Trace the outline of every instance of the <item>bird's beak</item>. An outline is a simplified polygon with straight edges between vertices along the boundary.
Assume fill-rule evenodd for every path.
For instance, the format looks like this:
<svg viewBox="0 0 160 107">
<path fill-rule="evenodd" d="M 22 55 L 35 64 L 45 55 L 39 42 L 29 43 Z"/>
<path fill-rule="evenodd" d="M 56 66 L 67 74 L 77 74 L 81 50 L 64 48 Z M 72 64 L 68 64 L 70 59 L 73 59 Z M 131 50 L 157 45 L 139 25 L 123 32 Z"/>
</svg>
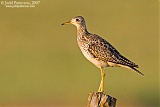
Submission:
<svg viewBox="0 0 160 107">
<path fill-rule="evenodd" d="M 70 21 L 68 22 L 63 23 L 60 25 L 71 24 L 73 23 Z"/>
</svg>

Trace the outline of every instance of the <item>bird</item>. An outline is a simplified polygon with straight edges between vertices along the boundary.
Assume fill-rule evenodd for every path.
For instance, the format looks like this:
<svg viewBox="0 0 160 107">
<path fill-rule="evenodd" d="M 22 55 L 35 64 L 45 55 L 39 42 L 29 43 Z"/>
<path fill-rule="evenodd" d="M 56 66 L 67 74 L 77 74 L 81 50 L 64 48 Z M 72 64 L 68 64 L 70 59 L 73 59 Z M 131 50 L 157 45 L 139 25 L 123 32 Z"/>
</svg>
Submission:
<svg viewBox="0 0 160 107">
<path fill-rule="evenodd" d="M 125 57 L 119 52 L 106 40 L 96 34 L 95 34 L 88 32 L 86 25 L 85 20 L 82 16 L 76 16 L 69 21 L 61 24 L 62 25 L 71 24 L 76 26 L 77 30 L 77 41 L 80 49 L 85 57 L 96 66 L 99 68 L 100 68 L 101 74 L 101 81 L 98 90 L 98 92 L 104 92 L 104 82 L 105 74 L 104 69 L 108 67 L 121 67 L 129 69 L 134 71 L 138 73 L 143 76 L 144 76 L 144 74 L 138 70 L 137 71 L 138 65 L 131 61 Z"/>
</svg>

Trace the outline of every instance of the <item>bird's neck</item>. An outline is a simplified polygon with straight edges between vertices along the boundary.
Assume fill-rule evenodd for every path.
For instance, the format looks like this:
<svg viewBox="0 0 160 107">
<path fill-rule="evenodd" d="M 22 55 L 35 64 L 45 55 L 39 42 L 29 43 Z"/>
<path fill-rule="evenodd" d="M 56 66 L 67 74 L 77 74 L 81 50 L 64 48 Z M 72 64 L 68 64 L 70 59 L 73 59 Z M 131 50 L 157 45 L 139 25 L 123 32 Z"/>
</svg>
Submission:
<svg viewBox="0 0 160 107">
<path fill-rule="evenodd" d="M 88 34 L 89 32 L 87 30 L 86 26 L 77 26 L 77 35 L 79 36 L 83 36 Z"/>
</svg>

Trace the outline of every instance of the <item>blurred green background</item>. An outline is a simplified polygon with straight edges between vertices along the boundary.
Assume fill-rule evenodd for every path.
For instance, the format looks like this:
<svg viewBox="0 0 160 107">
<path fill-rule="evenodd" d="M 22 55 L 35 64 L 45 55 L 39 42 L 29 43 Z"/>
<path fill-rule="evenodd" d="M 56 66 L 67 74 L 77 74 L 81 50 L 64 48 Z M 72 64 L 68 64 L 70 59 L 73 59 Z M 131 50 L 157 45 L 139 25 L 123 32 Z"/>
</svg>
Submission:
<svg viewBox="0 0 160 107">
<path fill-rule="evenodd" d="M 68 21 L 73 17 L 80 15 L 84 16 L 87 24 L 88 31 L 95 33 L 106 39 L 108 41 L 121 53 L 128 58 L 139 65 L 139 70 L 146 75 L 143 77 L 130 70 L 122 68 L 106 68 L 105 89 L 106 93 L 117 98 L 118 99 L 117 104 L 118 107 L 158 107 L 159 97 L 159 79 L 158 81 L 159 73 L 159 68 L 158 19 L 158 0 L 101 0 L 97 1 L 89 0 L 78 0 L 80 1 L 70 0 L 63 1 L 57 0 L 40 0 L 40 4 L 33 8 L 7 8 L 0 4 L 0 106 L 31 106 L 70 107 L 85 107 L 87 103 L 88 93 L 97 91 L 101 78 L 99 69 L 94 65 L 84 58 L 77 44 L 76 37 L 76 28 L 72 25 L 61 26 L 61 23 Z M 25 0 L 16 0 L 20 2 Z"/>
</svg>

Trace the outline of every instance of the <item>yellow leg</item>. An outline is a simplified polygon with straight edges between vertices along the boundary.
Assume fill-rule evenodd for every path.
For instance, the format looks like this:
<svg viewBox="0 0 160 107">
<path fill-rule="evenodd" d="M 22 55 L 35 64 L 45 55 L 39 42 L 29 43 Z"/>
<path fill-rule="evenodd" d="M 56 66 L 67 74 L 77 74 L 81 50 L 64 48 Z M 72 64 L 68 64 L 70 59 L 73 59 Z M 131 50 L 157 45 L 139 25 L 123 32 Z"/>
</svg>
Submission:
<svg viewBox="0 0 160 107">
<path fill-rule="evenodd" d="M 100 85 L 98 91 L 99 92 L 103 92 L 104 90 L 104 82 L 105 74 L 103 68 L 100 68 L 101 72 L 101 76 L 102 76 Z"/>
</svg>

